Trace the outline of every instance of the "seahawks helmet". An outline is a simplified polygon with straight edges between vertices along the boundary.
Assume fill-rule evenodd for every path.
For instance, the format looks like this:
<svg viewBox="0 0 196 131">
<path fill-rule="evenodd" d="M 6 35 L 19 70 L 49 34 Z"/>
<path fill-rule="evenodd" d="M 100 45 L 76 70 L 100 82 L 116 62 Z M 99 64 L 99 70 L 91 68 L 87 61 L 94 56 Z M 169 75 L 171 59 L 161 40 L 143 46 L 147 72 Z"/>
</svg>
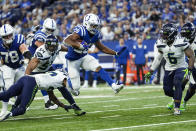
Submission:
<svg viewBox="0 0 196 131">
<path fill-rule="evenodd" d="M 163 41 L 167 43 L 170 42 L 174 41 L 178 33 L 178 31 L 177 27 L 173 24 L 170 23 L 168 24 L 163 25 L 163 26 L 160 31 L 160 36 Z"/>
<path fill-rule="evenodd" d="M 181 29 L 181 33 L 180 31 L 181 36 L 187 38 L 189 40 L 191 40 L 195 38 L 196 31 L 194 26 L 193 23 L 189 22 L 185 23 Z"/>
<path fill-rule="evenodd" d="M 58 48 L 58 41 L 57 37 L 53 35 L 49 35 L 49 37 L 48 35 L 45 42 L 45 46 L 46 50 L 47 50 L 52 53 L 54 53 Z"/>
</svg>

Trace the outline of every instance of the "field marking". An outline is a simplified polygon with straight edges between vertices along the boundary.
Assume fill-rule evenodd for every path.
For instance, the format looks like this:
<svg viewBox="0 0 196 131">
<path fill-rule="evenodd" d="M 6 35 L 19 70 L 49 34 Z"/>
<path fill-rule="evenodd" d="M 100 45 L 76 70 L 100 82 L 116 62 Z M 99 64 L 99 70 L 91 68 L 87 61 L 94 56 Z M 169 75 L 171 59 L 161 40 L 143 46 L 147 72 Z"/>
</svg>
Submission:
<svg viewBox="0 0 196 131">
<path fill-rule="evenodd" d="M 110 116 L 100 117 L 101 118 L 112 118 L 122 116 L 120 115 L 112 115 L 114 116 Z"/>
<path fill-rule="evenodd" d="M 105 129 L 91 130 L 92 131 L 104 131 L 115 130 L 130 129 L 135 128 L 146 127 L 159 126 L 163 125 L 178 124 L 185 123 L 196 122 L 196 120 L 188 120 L 184 121 L 176 121 L 165 123 L 150 124 L 142 125 L 132 126 L 126 127 L 112 128 Z"/>
<path fill-rule="evenodd" d="M 158 117 L 165 116 L 174 115 L 172 114 L 162 114 L 158 115 L 154 115 L 149 117 Z"/>
<path fill-rule="evenodd" d="M 146 105 L 142 105 L 145 107 L 150 106 L 157 106 L 157 104 L 150 104 Z"/>
<path fill-rule="evenodd" d="M 120 105 L 109 105 L 107 106 L 102 106 L 106 108 L 109 107 L 118 107 Z"/>
<path fill-rule="evenodd" d="M 61 119 L 72 118 L 74 117 L 69 116 L 71 117 L 66 117 L 54 118 L 52 119 L 58 119 L 56 120 Z"/>
</svg>

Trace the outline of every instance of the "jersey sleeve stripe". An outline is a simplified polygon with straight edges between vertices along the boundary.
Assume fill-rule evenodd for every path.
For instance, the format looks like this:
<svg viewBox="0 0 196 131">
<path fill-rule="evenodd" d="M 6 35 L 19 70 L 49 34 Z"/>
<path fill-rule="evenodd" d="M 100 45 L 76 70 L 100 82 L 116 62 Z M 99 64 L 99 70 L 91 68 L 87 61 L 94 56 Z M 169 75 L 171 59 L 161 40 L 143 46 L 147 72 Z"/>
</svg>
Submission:
<svg viewBox="0 0 196 131">
<path fill-rule="evenodd" d="M 20 41 L 20 37 L 21 37 L 19 33 L 17 36 L 17 43 L 21 42 Z"/>
<path fill-rule="evenodd" d="M 22 44 L 23 40 L 24 40 L 24 36 L 22 34 L 21 37 L 20 43 Z"/>
<path fill-rule="evenodd" d="M 179 47 L 186 46 L 188 44 L 186 43 L 184 44 L 174 45 L 175 47 Z"/>
<path fill-rule="evenodd" d="M 82 26 L 81 26 L 83 30 L 84 34 L 85 37 L 86 33 L 86 32 L 84 27 Z"/>
<path fill-rule="evenodd" d="M 83 30 L 81 26 L 79 26 L 79 27 L 81 31 L 81 36 L 84 36 L 84 34 Z"/>
<path fill-rule="evenodd" d="M 46 39 L 46 36 L 43 34 L 39 33 L 35 35 L 34 38 L 37 39 L 39 37 L 45 39 Z"/>
<path fill-rule="evenodd" d="M 165 48 L 167 46 L 165 45 L 157 45 L 157 48 Z"/>
</svg>

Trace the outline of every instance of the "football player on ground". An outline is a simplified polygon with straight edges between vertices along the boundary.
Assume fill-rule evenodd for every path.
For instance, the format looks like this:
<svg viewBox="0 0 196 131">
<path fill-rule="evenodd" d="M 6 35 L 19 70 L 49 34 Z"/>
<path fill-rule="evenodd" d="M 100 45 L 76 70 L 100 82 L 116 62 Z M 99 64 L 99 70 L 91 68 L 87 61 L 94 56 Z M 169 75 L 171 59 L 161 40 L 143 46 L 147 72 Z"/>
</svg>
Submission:
<svg viewBox="0 0 196 131">
<path fill-rule="evenodd" d="M 80 83 L 80 67 L 81 67 L 86 70 L 97 72 L 101 78 L 107 82 L 112 88 L 115 93 L 117 93 L 122 89 L 124 85 L 122 84 L 116 84 L 111 78 L 107 72 L 101 67 L 96 59 L 88 54 L 87 53 L 88 49 L 94 44 L 101 51 L 108 54 L 115 55 L 119 55 L 120 52 L 116 52 L 110 49 L 105 46 L 100 42 L 101 36 L 101 34 L 99 30 L 101 22 L 98 16 L 94 14 L 87 14 L 86 16 L 85 14 L 83 21 L 83 25 L 79 25 L 74 28 L 74 32 L 66 38 L 64 39 L 64 43 L 68 45 L 68 52 L 66 55 L 67 63 L 67 67 L 68 73 L 70 77 L 72 85 L 69 85 L 69 88 L 73 95 L 79 95 Z"/>
<path fill-rule="evenodd" d="M 2 74 L 2 78 L 4 82 L 4 84 L 3 91 L 8 90 L 9 87 L 16 81 L 21 77 L 24 75 L 25 67 L 22 65 L 24 64 L 28 64 L 28 62 L 31 58 L 31 54 L 27 47 L 26 48 L 24 36 L 20 34 L 15 34 L 14 28 L 10 25 L 8 24 L 4 24 L 0 29 L 0 50 L 1 62 L 2 66 L 0 68 Z M 9 99 L 4 99 L 2 105 L 2 109 L 0 115 L 1 116 L 5 114 L 7 110 L 8 104 Z M 24 60 L 23 58 L 24 55 Z"/>
<path fill-rule="evenodd" d="M 184 38 L 180 37 L 177 36 L 178 32 L 178 31 L 177 27 L 173 24 L 166 24 L 165 26 L 164 24 L 160 32 L 160 39 L 158 39 L 156 43 L 156 47 L 158 48 L 158 53 L 153 62 L 149 72 L 145 75 L 146 79 L 149 80 L 153 72 L 158 66 L 160 63 L 162 58 L 164 57 L 166 61 L 165 70 L 164 80 L 163 83 L 163 87 L 165 95 L 166 95 L 173 98 L 174 100 L 174 115 L 178 115 L 181 114 L 180 110 L 180 106 L 182 95 L 182 87 L 183 80 L 187 79 L 187 77 L 189 77 L 194 65 L 194 60 L 195 60 L 193 52 L 189 46 L 189 44 Z M 185 60 L 185 54 L 189 59 L 188 69 L 187 64 Z M 175 90 L 173 90 L 173 85 L 175 88 Z"/>
<path fill-rule="evenodd" d="M 0 121 L 3 121 L 11 116 L 15 116 L 22 115 L 25 113 L 27 108 L 29 107 L 33 100 L 38 89 L 46 90 L 49 95 L 50 98 L 54 103 L 63 108 L 67 111 L 70 109 L 74 109 L 75 114 L 79 116 L 83 115 L 87 112 L 82 111 L 76 104 L 73 98 L 70 93 L 67 89 L 66 87 L 67 79 L 69 79 L 68 74 L 60 71 L 51 71 L 53 72 L 42 73 L 44 74 L 27 75 L 22 77 L 13 85 L 6 91 L 2 93 L 0 93 L 0 100 L 5 100 L 10 98 L 14 96 L 20 96 L 21 98 L 20 103 L 18 103 L 18 105 L 10 111 L 6 111 L 6 112 L 1 118 L 0 116 Z M 59 101 L 52 91 L 55 89 L 59 89 L 66 100 L 68 96 L 72 99 L 72 105 L 70 106 L 65 105 Z"/>
<path fill-rule="evenodd" d="M 51 34 L 53 34 L 53 33 L 56 29 L 56 23 L 54 19 L 48 18 L 46 19 L 45 19 L 43 24 L 43 28 L 40 27 L 36 29 L 39 29 L 39 30 L 34 33 L 36 34 L 30 34 L 28 35 L 30 40 L 31 41 L 29 45 L 29 49 L 32 55 L 34 55 L 35 52 L 37 48 L 44 44 L 45 41 L 47 36 Z M 44 97 L 45 105 L 45 109 L 57 109 L 58 107 L 52 103 L 51 102 L 49 99 L 49 97 L 46 91 L 42 90 L 41 91 L 41 92 Z M 32 41 L 31 39 L 31 37 L 33 37 Z M 35 29 L 37 28 L 33 28 Z"/>
<path fill-rule="evenodd" d="M 182 28 L 180 33 L 182 37 L 186 38 L 189 43 L 190 43 L 190 47 L 194 52 L 195 54 L 196 52 L 196 39 L 195 41 L 196 35 L 196 30 L 194 25 L 192 24 L 194 23 L 188 22 L 184 24 Z M 186 93 L 186 97 L 185 95 L 184 99 L 181 104 L 180 110 L 184 110 L 186 109 L 186 105 L 189 99 L 195 94 L 196 86 L 196 62 L 195 60 L 193 71 L 192 69 L 192 74 L 190 78 L 190 82 L 189 87 Z"/>
</svg>

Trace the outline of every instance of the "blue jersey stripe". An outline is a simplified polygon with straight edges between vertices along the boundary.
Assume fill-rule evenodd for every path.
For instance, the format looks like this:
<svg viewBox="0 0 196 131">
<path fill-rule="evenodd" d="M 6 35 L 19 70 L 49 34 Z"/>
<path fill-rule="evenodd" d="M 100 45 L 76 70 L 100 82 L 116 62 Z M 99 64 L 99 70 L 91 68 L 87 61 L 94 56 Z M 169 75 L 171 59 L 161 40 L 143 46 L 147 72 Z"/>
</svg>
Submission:
<svg viewBox="0 0 196 131">
<path fill-rule="evenodd" d="M 6 29 L 4 24 L 4 30 L 6 34 Z"/>
<path fill-rule="evenodd" d="M 54 27 L 54 23 L 52 19 L 52 27 Z"/>
</svg>

